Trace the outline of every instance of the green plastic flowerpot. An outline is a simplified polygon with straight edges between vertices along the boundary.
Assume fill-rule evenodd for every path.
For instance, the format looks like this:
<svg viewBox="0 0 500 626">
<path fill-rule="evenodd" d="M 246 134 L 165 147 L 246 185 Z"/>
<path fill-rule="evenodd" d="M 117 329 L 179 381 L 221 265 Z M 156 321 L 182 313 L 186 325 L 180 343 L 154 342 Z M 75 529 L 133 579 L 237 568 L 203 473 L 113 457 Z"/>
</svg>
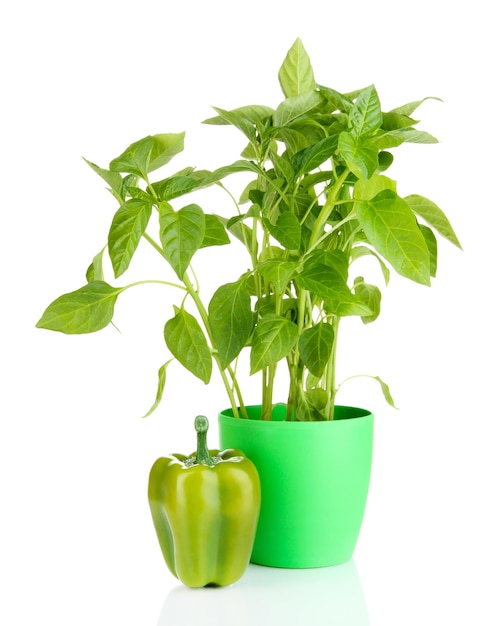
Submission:
<svg viewBox="0 0 500 626">
<path fill-rule="evenodd" d="M 369 411 L 356 407 L 336 406 L 334 420 L 321 422 L 285 421 L 285 405 L 276 405 L 271 420 L 260 420 L 260 406 L 246 407 L 250 419 L 234 418 L 230 408 L 219 413 L 219 433 L 221 449 L 237 448 L 243 451 L 257 467 L 261 484 L 261 510 L 251 562 L 263 565 L 287 568 L 308 568 L 329 566 L 346 562 L 352 557 L 362 524 L 369 487 L 372 457 L 374 416 Z"/>
</svg>

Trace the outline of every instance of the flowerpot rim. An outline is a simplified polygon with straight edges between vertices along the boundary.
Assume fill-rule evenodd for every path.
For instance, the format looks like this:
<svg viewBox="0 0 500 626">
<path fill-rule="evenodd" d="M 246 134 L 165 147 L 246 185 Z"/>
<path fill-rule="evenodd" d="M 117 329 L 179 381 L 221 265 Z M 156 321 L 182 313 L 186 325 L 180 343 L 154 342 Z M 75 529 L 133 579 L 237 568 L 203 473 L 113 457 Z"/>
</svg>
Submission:
<svg viewBox="0 0 500 626">
<path fill-rule="evenodd" d="M 245 407 L 250 414 L 248 419 L 234 417 L 232 408 L 228 408 L 219 412 L 219 420 L 232 420 L 235 427 L 247 428 L 251 425 L 255 425 L 256 428 L 279 429 L 301 429 L 301 430 L 322 428 L 345 427 L 361 421 L 373 420 L 374 415 L 370 410 L 359 407 L 343 405 L 335 405 L 335 411 L 339 414 L 336 419 L 320 421 L 300 421 L 292 420 L 286 421 L 284 417 L 286 406 L 285 404 L 280 403 L 273 406 L 272 420 L 261 420 L 258 416 L 261 405 L 250 405 Z"/>
</svg>

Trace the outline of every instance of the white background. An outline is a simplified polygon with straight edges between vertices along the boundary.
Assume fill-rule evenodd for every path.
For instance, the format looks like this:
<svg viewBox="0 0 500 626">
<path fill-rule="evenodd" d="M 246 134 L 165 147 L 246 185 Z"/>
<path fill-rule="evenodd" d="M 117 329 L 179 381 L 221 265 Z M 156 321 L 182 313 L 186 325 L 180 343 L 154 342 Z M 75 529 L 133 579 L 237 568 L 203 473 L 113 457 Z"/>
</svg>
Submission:
<svg viewBox="0 0 500 626">
<path fill-rule="evenodd" d="M 330 623 L 345 626 L 398 626 L 458 624 L 499 625 L 499 490 L 498 327 L 496 235 L 499 226 L 498 179 L 498 39 L 492 2 L 309 2 L 164 2 L 27 0 L 3 9 L 1 31 L 1 267 L 0 623 L 11 626 L 34 624 L 81 625 L 281 624 Z M 299 35 L 313 62 L 317 81 L 346 92 L 375 82 L 385 110 L 429 95 L 441 97 L 445 102 L 427 101 L 417 112 L 422 128 L 440 137 L 440 145 L 402 147 L 391 174 L 399 180 L 401 194 L 418 193 L 432 198 L 448 214 L 462 242 L 464 253 L 443 241 L 438 275 L 431 290 L 393 278 L 384 296 L 382 316 L 372 327 L 346 323 L 339 354 L 341 375 L 369 372 L 389 381 L 400 411 L 389 409 L 370 382 L 347 385 L 338 400 L 368 407 L 376 413 L 376 436 L 372 484 L 363 529 L 353 561 L 341 567 L 300 573 L 251 566 L 242 580 L 229 589 L 190 591 L 167 572 L 156 543 L 146 498 L 148 468 L 158 455 L 193 449 L 192 420 L 199 412 L 211 417 L 210 445 L 217 446 L 216 412 L 227 403 L 220 384 L 205 387 L 175 367 L 169 371 L 166 401 L 151 418 L 140 419 L 155 397 L 156 370 L 166 358 L 161 329 L 177 300 L 160 286 L 143 286 L 122 295 L 116 310 L 116 325 L 92 336 L 70 337 L 34 328 L 49 301 L 84 284 L 86 267 L 105 241 L 115 203 L 80 156 L 105 166 L 132 142 L 148 134 L 187 131 L 186 153 L 172 163 L 171 173 L 187 164 L 210 169 L 236 158 L 243 143 L 236 131 L 199 125 L 214 105 L 229 109 L 245 104 L 277 105 L 281 96 L 276 76 L 284 55 Z M 233 267 L 218 266 L 208 252 L 200 272 L 210 294 L 213 286 L 235 278 Z M 161 275 L 142 249 L 129 279 Z M 207 210 L 226 199 L 209 196 Z"/>
</svg>

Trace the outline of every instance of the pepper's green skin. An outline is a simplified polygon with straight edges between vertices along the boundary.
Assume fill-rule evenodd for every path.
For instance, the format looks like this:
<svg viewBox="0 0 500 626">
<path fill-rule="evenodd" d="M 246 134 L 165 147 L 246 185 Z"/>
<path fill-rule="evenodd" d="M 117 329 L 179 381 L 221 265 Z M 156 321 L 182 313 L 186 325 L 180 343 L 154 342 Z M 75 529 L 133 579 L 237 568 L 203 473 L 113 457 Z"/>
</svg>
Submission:
<svg viewBox="0 0 500 626">
<path fill-rule="evenodd" d="M 238 450 L 208 450 L 206 444 L 208 421 L 204 416 L 198 416 L 195 421 L 198 438 L 198 450 L 189 457 L 179 454 L 173 454 L 159 459 L 154 463 L 149 476 L 148 497 L 154 524 L 165 561 L 171 573 L 187 586 L 195 588 L 207 586 L 227 586 L 237 581 L 244 573 L 248 565 L 254 541 L 260 507 L 260 483 L 257 471 L 253 463 Z"/>
</svg>

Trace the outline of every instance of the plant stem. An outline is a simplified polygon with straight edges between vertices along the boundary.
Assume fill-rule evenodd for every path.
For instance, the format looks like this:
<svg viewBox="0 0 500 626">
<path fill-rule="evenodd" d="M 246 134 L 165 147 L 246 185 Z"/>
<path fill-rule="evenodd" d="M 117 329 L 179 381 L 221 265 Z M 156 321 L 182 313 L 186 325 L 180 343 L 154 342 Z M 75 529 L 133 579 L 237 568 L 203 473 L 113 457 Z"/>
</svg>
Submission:
<svg viewBox="0 0 500 626">
<path fill-rule="evenodd" d="M 240 412 L 243 419 L 248 419 L 248 415 L 242 394 L 239 386 L 237 381 L 235 373 L 232 367 L 228 366 L 227 370 L 230 376 L 233 383 L 233 389 L 231 389 L 231 396 L 233 397 L 234 393 L 236 393 L 238 400 L 239 407 L 239 411 L 236 417 L 239 417 Z M 234 406 L 233 408 L 233 414 L 234 412 Z"/>
<path fill-rule="evenodd" d="M 332 324 L 334 335 L 332 350 L 326 369 L 326 382 L 325 386 L 328 397 L 327 403 L 324 410 L 325 414 L 327 420 L 334 420 L 334 411 L 336 391 L 336 365 L 337 341 L 340 318 L 335 315 Z"/>
<path fill-rule="evenodd" d="M 145 233 L 144 232 L 143 236 L 152 246 L 164 259 L 168 261 L 166 256 L 162 248 L 149 234 Z"/>
<path fill-rule="evenodd" d="M 272 364 L 263 370 L 263 392 L 262 407 L 261 420 L 271 420 L 272 414 L 272 402 L 274 381 L 276 372 L 276 364 Z"/>
<path fill-rule="evenodd" d="M 338 176 L 335 182 L 329 191 L 325 202 L 316 221 L 311 235 L 307 253 L 312 250 L 331 233 L 324 233 L 324 228 L 342 190 L 342 186 L 350 173 L 350 170 L 346 167 L 342 173 Z M 336 366 L 336 353 L 339 318 L 335 315 L 332 322 L 334 333 L 334 341 L 331 354 L 325 370 L 325 390 L 327 394 L 327 402 L 324 409 L 324 414 L 327 420 L 333 420 L 334 416 L 335 394 Z M 302 303 L 302 311 L 301 308 L 301 300 L 299 295 L 299 324 L 304 324 L 305 306 L 305 299 Z M 342 225 L 352 219 L 351 213 L 339 224 Z M 302 390 L 302 381 L 300 381 L 301 387 Z M 300 326 L 298 330 L 303 330 Z"/>
<path fill-rule="evenodd" d="M 315 223 L 311 236 L 309 244 L 309 249 L 311 249 L 322 235 L 324 227 L 335 205 L 342 187 L 342 185 L 351 171 L 346 167 L 343 172 L 339 176 L 329 192 L 325 203 L 321 210 L 319 215 Z"/>
<path fill-rule="evenodd" d="M 351 213 L 339 222 L 334 224 L 331 230 L 324 233 L 309 247 L 308 252 L 310 252 L 314 249 L 325 240 L 332 235 L 338 232 L 339 229 L 351 220 L 356 219 L 356 215 L 355 212 L 351 212 Z"/>
<path fill-rule="evenodd" d="M 160 284 L 165 285 L 177 288 L 186 291 L 186 287 L 185 286 L 170 282 L 157 279 L 149 279 L 147 280 L 137 281 L 126 286 L 122 289 L 126 289 L 140 285 L 147 284 Z"/>
</svg>

